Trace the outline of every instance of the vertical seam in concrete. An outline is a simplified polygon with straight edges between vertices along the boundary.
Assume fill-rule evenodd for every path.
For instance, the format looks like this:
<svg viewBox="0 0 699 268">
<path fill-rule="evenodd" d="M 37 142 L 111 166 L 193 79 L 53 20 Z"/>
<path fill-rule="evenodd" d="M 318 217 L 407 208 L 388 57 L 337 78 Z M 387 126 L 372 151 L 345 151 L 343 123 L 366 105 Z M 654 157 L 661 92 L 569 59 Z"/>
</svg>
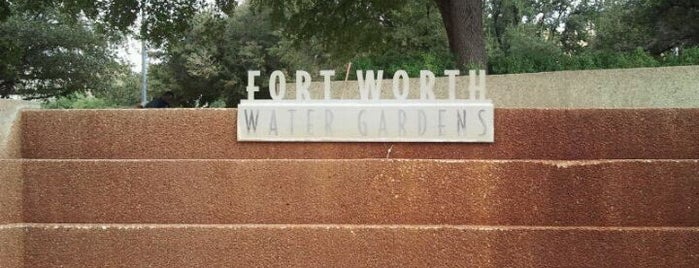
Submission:
<svg viewBox="0 0 699 268">
<path fill-rule="evenodd" d="M 26 246 L 27 242 L 28 230 L 23 224 L 26 223 L 25 210 L 26 205 L 25 204 L 26 181 L 25 178 L 25 161 L 19 158 L 18 162 L 20 170 L 20 183 L 21 187 L 20 191 L 19 210 L 19 214 L 20 224 L 22 225 L 20 235 L 20 239 L 19 243 L 21 255 L 19 262 L 21 265 L 21 267 L 26 267 L 26 261 L 28 253 Z M 20 136 L 20 147 L 21 145 L 21 135 Z"/>
<path fill-rule="evenodd" d="M 26 245 L 27 245 L 28 242 L 29 230 L 26 226 L 22 226 L 21 229 L 21 258 L 19 261 L 21 265 L 21 267 L 26 267 L 28 256 L 29 253 Z"/>
<path fill-rule="evenodd" d="M 20 241 L 21 253 L 21 258 L 19 261 L 22 267 L 26 267 L 29 251 L 27 247 L 29 232 L 28 228 L 23 224 L 27 222 L 25 208 L 27 207 L 25 203 L 27 190 L 26 181 L 26 161 L 23 160 L 24 154 L 24 117 L 20 111 L 16 121 L 18 125 L 18 130 L 17 134 L 18 143 L 17 154 L 20 171 L 20 180 L 21 190 L 19 204 L 20 206 L 19 217 L 22 224 Z"/>
</svg>

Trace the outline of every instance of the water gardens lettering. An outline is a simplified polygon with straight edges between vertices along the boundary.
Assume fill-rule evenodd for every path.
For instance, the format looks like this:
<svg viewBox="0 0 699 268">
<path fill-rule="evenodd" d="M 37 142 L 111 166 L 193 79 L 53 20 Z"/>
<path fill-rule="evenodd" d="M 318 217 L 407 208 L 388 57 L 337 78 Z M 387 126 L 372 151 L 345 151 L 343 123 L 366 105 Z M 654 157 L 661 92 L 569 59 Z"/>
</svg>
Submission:
<svg viewBox="0 0 699 268">
<path fill-rule="evenodd" d="M 407 71 L 397 71 L 392 78 L 392 99 L 381 99 L 383 71 L 357 71 L 359 99 L 332 99 L 332 77 L 336 74 L 331 70 L 324 70 L 319 73 L 323 81 L 322 99 L 312 99 L 310 90 L 312 81 L 310 73 L 303 71 L 296 71 L 296 83 L 295 99 L 286 99 L 286 77 L 282 71 L 271 72 L 269 79 L 271 100 L 255 100 L 253 95 L 261 89 L 256 84 L 256 78 L 262 75 L 260 71 L 248 71 L 247 100 L 242 100 L 238 108 L 237 132 L 239 141 L 326 141 L 349 142 L 493 142 L 493 103 L 486 99 L 485 76 L 483 71 L 470 71 L 468 87 L 457 83 L 460 72 L 456 70 L 445 70 L 448 96 L 444 99 L 437 99 L 435 92 L 436 77 L 434 73 L 424 70 L 420 72 L 419 83 L 419 97 L 409 100 L 410 86 Z M 468 96 L 468 99 L 457 99 L 458 95 Z"/>
</svg>

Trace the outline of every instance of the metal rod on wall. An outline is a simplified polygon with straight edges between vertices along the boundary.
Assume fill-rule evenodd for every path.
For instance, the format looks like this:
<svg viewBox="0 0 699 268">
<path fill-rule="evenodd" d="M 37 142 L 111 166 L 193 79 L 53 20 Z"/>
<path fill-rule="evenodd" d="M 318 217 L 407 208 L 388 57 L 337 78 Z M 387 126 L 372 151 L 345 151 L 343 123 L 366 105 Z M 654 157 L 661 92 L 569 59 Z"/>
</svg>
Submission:
<svg viewBox="0 0 699 268">
<path fill-rule="evenodd" d="M 141 28 L 142 60 L 142 76 L 141 99 L 141 104 L 145 106 L 148 101 L 147 98 L 147 74 L 148 70 L 147 41 L 144 28 L 146 18 L 145 17 L 145 9 L 146 7 L 145 2 L 141 8 Z"/>
<path fill-rule="evenodd" d="M 147 58 L 147 48 L 146 41 L 142 39 L 142 80 L 141 97 L 141 101 L 144 106 L 148 101 L 147 98 L 147 73 L 148 69 Z"/>
</svg>

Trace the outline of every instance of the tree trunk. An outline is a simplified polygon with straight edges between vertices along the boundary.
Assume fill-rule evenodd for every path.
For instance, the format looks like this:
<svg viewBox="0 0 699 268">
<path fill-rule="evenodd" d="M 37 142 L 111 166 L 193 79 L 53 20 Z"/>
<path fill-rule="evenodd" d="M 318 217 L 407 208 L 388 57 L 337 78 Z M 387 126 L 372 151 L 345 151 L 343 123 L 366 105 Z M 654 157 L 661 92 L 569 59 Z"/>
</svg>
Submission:
<svg viewBox="0 0 699 268">
<path fill-rule="evenodd" d="M 477 68 L 486 69 L 487 60 L 485 44 L 485 35 L 483 27 L 483 4 L 482 0 L 435 0 L 440 10 L 447 33 L 450 49 L 457 58 L 458 67 L 463 70 L 470 68 Z"/>
</svg>

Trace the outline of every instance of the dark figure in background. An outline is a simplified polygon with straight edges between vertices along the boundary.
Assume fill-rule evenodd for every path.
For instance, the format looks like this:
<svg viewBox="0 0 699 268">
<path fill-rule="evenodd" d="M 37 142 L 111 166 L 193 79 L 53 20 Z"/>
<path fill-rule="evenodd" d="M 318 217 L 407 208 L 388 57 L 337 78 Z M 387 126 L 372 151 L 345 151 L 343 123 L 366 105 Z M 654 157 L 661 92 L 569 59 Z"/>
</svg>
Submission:
<svg viewBox="0 0 699 268">
<path fill-rule="evenodd" d="M 161 97 L 154 99 L 146 104 L 145 108 L 167 108 L 171 107 L 172 102 L 174 98 L 174 96 L 173 92 L 169 91 L 168 91 L 164 93 Z"/>
</svg>

